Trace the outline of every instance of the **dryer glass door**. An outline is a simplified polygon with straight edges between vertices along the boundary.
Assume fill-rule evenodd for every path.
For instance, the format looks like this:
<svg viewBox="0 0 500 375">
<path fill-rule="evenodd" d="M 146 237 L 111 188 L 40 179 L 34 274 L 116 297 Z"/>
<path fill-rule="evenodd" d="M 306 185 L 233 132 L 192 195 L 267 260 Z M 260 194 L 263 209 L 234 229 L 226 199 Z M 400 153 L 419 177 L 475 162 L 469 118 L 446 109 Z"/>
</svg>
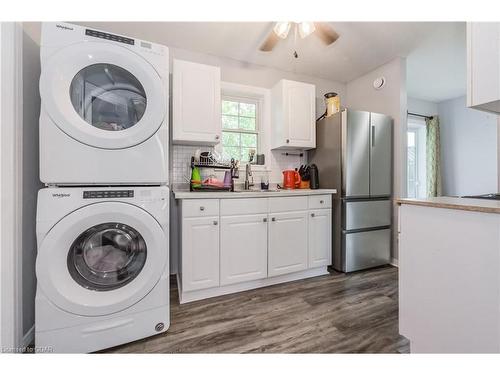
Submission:
<svg viewBox="0 0 500 375">
<path fill-rule="evenodd" d="M 101 63 L 88 66 L 84 68 L 74 77 L 70 86 L 70 95 L 72 104 L 76 112 L 89 124 L 99 129 L 110 131 L 119 131 L 127 129 L 137 124 L 142 118 L 146 108 L 147 100 L 145 91 L 142 85 L 134 75 L 119 66 Z"/>
<path fill-rule="evenodd" d="M 167 108 L 167 86 L 157 70 L 144 58 L 128 48 L 105 42 L 88 42 L 74 44 L 61 49 L 43 63 L 40 81 L 40 90 L 42 107 L 49 117 L 59 129 L 74 139 L 89 146 L 105 149 L 120 149 L 132 147 L 145 141 L 155 134 L 165 119 Z"/>
</svg>

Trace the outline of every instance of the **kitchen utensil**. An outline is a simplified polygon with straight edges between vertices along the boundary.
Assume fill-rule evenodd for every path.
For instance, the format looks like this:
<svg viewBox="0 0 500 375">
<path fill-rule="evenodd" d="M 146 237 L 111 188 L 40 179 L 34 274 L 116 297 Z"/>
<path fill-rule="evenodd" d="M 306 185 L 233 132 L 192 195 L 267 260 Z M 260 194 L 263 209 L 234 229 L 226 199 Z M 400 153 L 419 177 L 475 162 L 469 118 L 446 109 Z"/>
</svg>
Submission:
<svg viewBox="0 0 500 375">
<path fill-rule="evenodd" d="M 231 186 L 231 182 L 232 178 L 231 171 L 225 171 L 224 178 L 224 184 L 223 182 L 224 187 L 229 187 Z"/>
<path fill-rule="evenodd" d="M 301 180 L 300 184 L 299 185 L 299 189 L 310 189 L 310 181 L 308 180 Z"/>
<path fill-rule="evenodd" d="M 195 166 L 192 170 L 191 181 L 192 186 L 196 188 L 201 187 L 201 175 L 199 169 L 196 167 Z"/>
<path fill-rule="evenodd" d="M 315 165 L 317 164 L 311 164 L 310 168 L 309 166 L 310 174 L 310 188 L 313 189 L 319 189 L 319 174 L 318 167 Z"/>
<path fill-rule="evenodd" d="M 301 179 L 299 174 L 297 170 L 286 170 L 284 171 L 283 172 L 283 188 L 286 189 L 294 189 L 299 187 Z"/>
</svg>

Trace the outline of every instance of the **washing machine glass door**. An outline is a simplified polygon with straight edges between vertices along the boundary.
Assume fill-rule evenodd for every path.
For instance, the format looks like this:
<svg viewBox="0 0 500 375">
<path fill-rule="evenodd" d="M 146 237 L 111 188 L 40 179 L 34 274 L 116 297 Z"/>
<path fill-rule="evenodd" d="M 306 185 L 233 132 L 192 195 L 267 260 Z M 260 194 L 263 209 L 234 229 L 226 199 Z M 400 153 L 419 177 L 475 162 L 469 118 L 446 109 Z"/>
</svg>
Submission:
<svg viewBox="0 0 500 375">
<path fill-rule="evenodd" d="M 150 138 L 158 129 L 166 114 L 167 97 L 166 90 L 159 75 L 152 65 L 143 58 L 128 48 L 105 42 L 88 42 L 71 45 L 60 50 L 44 63 L 40 81 L 42 104 L 48 115 L 61 130 L 78 141 L 94 147 L 110 149 L 120 149 L 134 146 Z"/>
<path fill-rule="evenodd" d="M 82 208 L 65 217 L 54 226 L 44 239 L 39 250 L 36 268 L 38 283 L 50 301 L 62 309 L 71 313 L 88 316 L 100 316 L 120 311 L 133 305 L 149 293 L 164 272 L 167 263 L 168 253 L 167 240 L 163 230 L 157 221 L 147 212 L 131 204 L 112 202 L 105 202 L 90 205 Z"/>
</svg>

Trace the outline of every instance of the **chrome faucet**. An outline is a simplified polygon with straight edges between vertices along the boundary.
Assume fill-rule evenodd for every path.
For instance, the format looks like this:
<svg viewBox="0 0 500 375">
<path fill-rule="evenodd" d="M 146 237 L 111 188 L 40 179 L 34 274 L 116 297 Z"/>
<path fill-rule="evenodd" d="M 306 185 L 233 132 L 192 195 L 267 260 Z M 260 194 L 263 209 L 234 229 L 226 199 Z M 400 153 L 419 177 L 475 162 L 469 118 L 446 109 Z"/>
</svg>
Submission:
<svg viewBox="0 0 500 375">
<path fill-rule="evenodd" d="M 248 163 L 246 165 L 245 175 L 244 190 L 250 190 L 250 187 L 255 185 L 254 184 L 253 181 L 253 177 L 251 169 L 251 165 L 252 164 Z M 249 179 L 250 175 L 252 178 L 252 182 L 250 183 Z"/>
</svg>

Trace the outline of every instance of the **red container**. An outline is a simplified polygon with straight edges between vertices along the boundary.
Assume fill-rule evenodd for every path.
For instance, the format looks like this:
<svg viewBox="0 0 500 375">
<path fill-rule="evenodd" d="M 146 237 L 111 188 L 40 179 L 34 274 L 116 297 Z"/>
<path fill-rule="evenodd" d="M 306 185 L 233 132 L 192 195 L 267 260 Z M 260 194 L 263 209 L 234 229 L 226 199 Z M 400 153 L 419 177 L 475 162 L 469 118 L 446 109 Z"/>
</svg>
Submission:
<svg viewBox="0 0 500 375">
<path fill-rule="evenodd" d="M 287 170 L 283 171 L 283 188 L 286 189 L 291 189 L 300 188 L 301 178 L 298 172 L 294 170 Z"/>
</svg>

